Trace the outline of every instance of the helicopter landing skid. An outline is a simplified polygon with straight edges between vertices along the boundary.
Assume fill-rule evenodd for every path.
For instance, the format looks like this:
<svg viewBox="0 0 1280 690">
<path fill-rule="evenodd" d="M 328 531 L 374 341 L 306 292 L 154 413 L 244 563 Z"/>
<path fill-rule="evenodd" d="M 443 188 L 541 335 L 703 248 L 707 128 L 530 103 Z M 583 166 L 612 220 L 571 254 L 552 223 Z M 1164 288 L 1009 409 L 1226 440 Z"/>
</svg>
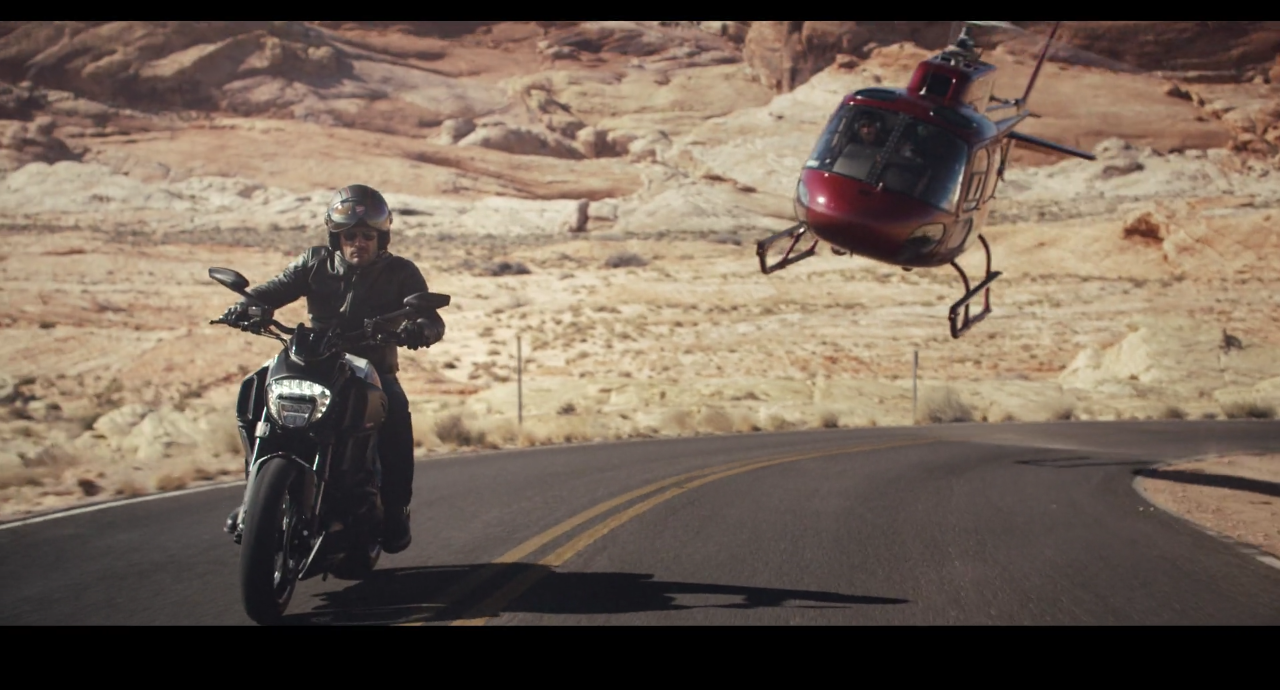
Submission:
<svg viewBox="0 0 1280 690">
<path fill-rule="evenodd" d="M 808 231 L 807 226 L 802 222 L 757 242 L 757 253 L 762 273 L 769 274 L 814 255 L 819 241 L 816 237 L 812 245 L 807 249 L 793 256 L 792 253 L 801 239 Z M 792 241 L 784 257 L 772 265 L 767 265 L 766 255 L 770 247 L 777 242 L 792 237 Z"/>
<path fill-rule="evenodd" d="M 965 295 L 951 306 L 949 315 L 951 334 L 955 340 L 991 313 L 989 285 L 1003 273 L 991 271 L 991 252 L 987 241 L 980 233 L 979 238 L 986 254 L 986 276 L 978 285 L 970 289 L 968 277 L 960 266 L 954 261 L 950 264 L 959 272 L 964 283 Z M 970 316 L 969 302 L 978 296 L 979 292 L 983 293 L 984 305 L 982 311 L 975 316 Z M 963 321 L 957 321 L 963 315 Z"/>
</svg>

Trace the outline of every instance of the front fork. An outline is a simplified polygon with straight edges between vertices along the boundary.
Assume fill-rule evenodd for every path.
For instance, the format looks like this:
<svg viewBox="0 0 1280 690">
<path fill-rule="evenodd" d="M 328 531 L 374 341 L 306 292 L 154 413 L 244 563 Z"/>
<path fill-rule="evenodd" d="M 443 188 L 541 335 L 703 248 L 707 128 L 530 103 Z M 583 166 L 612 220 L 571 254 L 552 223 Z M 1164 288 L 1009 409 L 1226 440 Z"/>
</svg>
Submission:
<svg viewBox="0 0 1280 690">
<path fill-rule="evenodd" d="M 310 539 L 320 532 L 321 505 L 328 476 L 333 447 L 332 442 L 322 445 L 304 476 L 304 488 L 302 500 L 306 526 L 302 535 Z M 270 437 L 271 427 L 267 420 L 267 412 L 265 408 L 256 426 L 251 454 L 246 430 L 242 427 L 240 431 L 242 443 L 246 450 L 245 467 L 246 485 L 243 495 L 236 528 L 236 535 L 242 534 L 246 520 L 246 507 L 261 467 L 265 460 L 278 455 L 268 449 L 266 440 Z"/>
</svg>

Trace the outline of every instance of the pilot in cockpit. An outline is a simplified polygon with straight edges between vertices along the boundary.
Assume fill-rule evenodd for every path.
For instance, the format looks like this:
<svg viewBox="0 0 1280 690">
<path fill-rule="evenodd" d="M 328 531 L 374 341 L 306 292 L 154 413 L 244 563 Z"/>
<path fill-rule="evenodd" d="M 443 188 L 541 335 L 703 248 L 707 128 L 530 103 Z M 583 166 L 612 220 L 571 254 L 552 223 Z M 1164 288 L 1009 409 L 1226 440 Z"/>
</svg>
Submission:
<svg viewBox="0 0 1280 690">
<path fill-rule="evenodd" d="M 857 138 L 857 143 L 869 146 L 876 146 L 881 143 L 881 124 L 875 116 L 870 114 L 866 114 L 856 122 L 855 131 Z"/>
<path fill-rule="evenodd" d="M 895 152 L 900 156 L 916 163 L 923 162 L 923 158 L 921 150 L 925 137 L 924 133 L 919 127 L 909 127 L 904 131 Z"/>
<path fill-rule="evenodd" d="M 833 172 L 860 180 L 867 180 L 881 149 L 887 138 L 888 132 L 879 115 L 875 113 L 864 112 L 859 114 L 853 122 L 849 143 L 833 167 Z"/>
</svg>

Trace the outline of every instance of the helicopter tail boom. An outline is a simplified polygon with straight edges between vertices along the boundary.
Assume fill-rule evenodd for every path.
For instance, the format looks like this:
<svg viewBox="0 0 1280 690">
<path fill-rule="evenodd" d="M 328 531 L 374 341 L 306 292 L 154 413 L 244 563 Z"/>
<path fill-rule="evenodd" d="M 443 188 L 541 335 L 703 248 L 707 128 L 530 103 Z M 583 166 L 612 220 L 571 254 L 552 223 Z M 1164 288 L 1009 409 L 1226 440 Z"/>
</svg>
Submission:
<svg viewBox="0 0 1280 690">
<path fill-rule="evenodd" d="M 1065 154 L 1092 161 L 1097 159 L 1095 155 L 1061 144 L 1053 142 L 1020 132 L 1014 131 L 1008 134 L 1009 139 L 1046 151 Z"/>
</svg>

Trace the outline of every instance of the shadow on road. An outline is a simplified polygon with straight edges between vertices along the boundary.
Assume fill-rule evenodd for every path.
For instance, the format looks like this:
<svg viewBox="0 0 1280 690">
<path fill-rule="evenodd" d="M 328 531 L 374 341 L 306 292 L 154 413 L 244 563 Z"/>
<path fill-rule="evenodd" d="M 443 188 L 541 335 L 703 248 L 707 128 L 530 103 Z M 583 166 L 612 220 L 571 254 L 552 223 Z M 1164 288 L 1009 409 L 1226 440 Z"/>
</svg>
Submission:
<svg viewBox="0 0 1280 690">
<path fill-rule="evenodd" d="M 1223 488 L 1255 493 L 1280 498 L 1280 484 L 1267 481 L 1235 476 L 1204 473 L 1194 470 L 1157 469 L 1135 470 L 1134 474 L 1145 478 L 1218 488 Z"/>
<path fill-rule="evenodd" d="M 840 594 L 829 592 L 663 581 L 647 574 L 558 572 L 545 566 L 519 563 L 510 565 L 510 570 L 454 603 L 441 600 L 452 586 L 490 564 L 376 570 L 368 579 L 341 590 L 317 595 L 323 603 L 312 611 L 286 616 L 285 624 L 387 624 L 417 622 L 447 622 L 471 614 L 471 608 L 514 579 L 539 575 L 536 585 L 497 611 L 560 615 L 583 614 L 615 614 L 707 608 L 726 609 L 752 609 L 781 606 L 797 601 L 788 608 L 846 608 L 859 605 L 881 605 L 910 603 L 904 599 Z M 690 603 L 677 603 L 677 597 L 687 597 Z"/>
<path fill-rule="evenodd" d="M 1067 468 L 1110 466 L 1152 465 L 1155 461 L 1149 460 L 1136 460 L 1131 458 L 1119 459 L 1109 459 L 1092 456 L 1074 456 L 1061 458 L 1049 458 L 1029 460 L 1016 460 L 1015 464 L 1038 467 Z"/>
</svg>

